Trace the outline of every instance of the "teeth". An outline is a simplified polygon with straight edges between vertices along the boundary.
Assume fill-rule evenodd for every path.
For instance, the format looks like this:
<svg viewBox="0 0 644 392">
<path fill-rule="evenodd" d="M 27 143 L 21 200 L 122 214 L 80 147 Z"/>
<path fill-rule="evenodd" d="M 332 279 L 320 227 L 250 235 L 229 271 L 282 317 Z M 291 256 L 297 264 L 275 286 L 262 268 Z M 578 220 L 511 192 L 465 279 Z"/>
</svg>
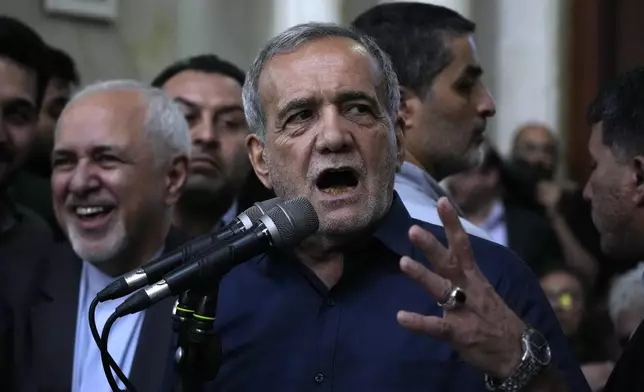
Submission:
<svg viewBox="0 0 644 392">
<path fill-rule="evenodd" d="M 338 187 L 333 187 L 322 189 L 322 191 L 329 194 L 336 195 L 341 194 L 347 192 L 351 189 L 350 187 L 342 186 Z"/>
<path fill-rule="evenodd" d="M 105 211 L 105 207 L 96 206 L 98 207 L 77 207 L 76 210 L 76 214 L 83 216 L 94 214 L 101 213 Z"/>
</svg>

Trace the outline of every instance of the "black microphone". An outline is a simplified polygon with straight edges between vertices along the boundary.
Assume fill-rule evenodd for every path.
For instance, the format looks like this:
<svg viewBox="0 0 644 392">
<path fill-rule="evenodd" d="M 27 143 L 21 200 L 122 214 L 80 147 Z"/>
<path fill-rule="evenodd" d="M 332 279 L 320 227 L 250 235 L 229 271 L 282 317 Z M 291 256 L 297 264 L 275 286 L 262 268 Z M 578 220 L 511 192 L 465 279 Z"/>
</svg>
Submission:
<svg viewBox="0 0 644 392">
<path fill-rule="evenodd" d="M 195 286 L 206 284 L 208 280 L 217 280 L 234 267 L 252 257 L 267 250 L 271 247 L 283 247 L 296 245 L 311 235 L 317 232 L 319 225 L 318 217 L 311 203 L 305 197 L 299 197 L 277 205 L 259 219 L 258 223 L 251 229 L 235 237 L 205 257 L 180 267 L 166 275 L 161 280 L 145 289 L 137 292 L 117 307 L 114 313 L 119 317 L 140 311 L 172 295 L 176 295 Z"/>
<path fill-rule="evenodd" d="M 256 223 L 259 218 L 281 201 L 278 197 L 257 203 L 240 214 L 230 223 L 220 231 L 201 236 L 189 242 L 180 248 L 162 256 L 158 259 L 112 282 L 97 294 L 98 301 L 102 302 L 125 296 L 146 285 L 159 279 L 165 274 L 182 264 L 188 259 L 220 242 L 228 240 L 236 235 L 249 229 Z"/>
</svg>

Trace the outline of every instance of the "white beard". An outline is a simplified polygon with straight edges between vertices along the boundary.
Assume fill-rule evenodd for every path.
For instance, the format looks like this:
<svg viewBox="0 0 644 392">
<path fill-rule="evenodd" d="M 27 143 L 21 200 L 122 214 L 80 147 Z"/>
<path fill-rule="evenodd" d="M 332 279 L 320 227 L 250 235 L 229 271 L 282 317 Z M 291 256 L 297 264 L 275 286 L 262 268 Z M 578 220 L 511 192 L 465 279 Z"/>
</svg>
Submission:
<svg viewBox="0 0 644 392">
<path fill-rule="evenodd" d="M 108 234 L 101 240 L 99 244 L 93 243 L 95 241 L 87 241 L 76 229 L 73 225 L 68 228 L 68 236 L 73 249 L 80 258 L 92 264 L 100 264 L 110 260 L 123 251 L 127 244 L 128 237 L 123 220 L 118 220 Z"/>
</svg>

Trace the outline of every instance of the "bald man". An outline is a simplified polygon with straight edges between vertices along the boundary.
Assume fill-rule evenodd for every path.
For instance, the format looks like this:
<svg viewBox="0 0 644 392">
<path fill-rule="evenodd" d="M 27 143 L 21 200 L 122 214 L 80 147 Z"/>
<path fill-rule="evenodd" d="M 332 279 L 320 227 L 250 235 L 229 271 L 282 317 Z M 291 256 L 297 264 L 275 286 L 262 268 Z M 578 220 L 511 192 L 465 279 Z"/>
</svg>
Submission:
<svg viewBox="0 0 644 392">
<path fill-rule="evenodd" d="M 537 123 L 531 123 L 523 126 L 518 129 L 515 135 L 512 152 L 514 159 L 521 159 L 528 163 L 533 167 L 538 168 L 543 175 L 543 179 L 547 179 L 552 180 L 556 171 L 558 164 L 558 146 L 557 141 L 552 131 L 545 125 Z"/>
<path fill-rule="evenodd" d="M 512 162 L 511 166 L 522 180 L 523 185 L 519 187 L 527 194 L 527 198 L 531 200 L 532 208 L 544 215 L 548 220 L 553 229 L 562 248 L 566 264 L 581 272 L 586 279 L 588 284 L 593 285 L 597 279 L 598 271 L 597 252 L 590 251 L 587 244 L 593 242 L 597 234 L 593 229 L 589 212 L 577 186 L 570 182 L 555 181 L 555 176 L 559 163 L 559 145 L 553 131 L 547 125 L 539 123 L 527 123 L 517 129 L 512 148 Z M 574 224 L 576 220 L 583 224 Z"/>
</svg>

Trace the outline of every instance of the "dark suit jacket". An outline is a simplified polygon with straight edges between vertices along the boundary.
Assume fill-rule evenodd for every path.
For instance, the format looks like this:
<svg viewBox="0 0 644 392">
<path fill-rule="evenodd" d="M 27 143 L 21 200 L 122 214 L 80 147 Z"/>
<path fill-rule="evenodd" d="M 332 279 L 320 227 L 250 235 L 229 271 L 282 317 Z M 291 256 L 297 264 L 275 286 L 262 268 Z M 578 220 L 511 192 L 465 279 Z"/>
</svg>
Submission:
<svg viewBox="0 0 644 392">
<path fill-rule="evenodd" d="M 58 245 L 37 275 L 27 297 L 23 299 L 14 299 L 8 309 L 0 307 L 4 317 L 8 317 L 13 320 L 0 323 L 0 331 L 4 339 L 10 339 L 11 344 L 4 343 L 3 361 L 10 362 L 4 366 L 12 391 L 26 391 L 70 392 L 71 388 L 79 286 L 82 263 L 69 244 L 64 243 Z M 139 392 L 157 392 L 167 387 L 172 373 L 174 339 L 172 325 L 172 310 L 174 299 L 169 298 L 149 308 L 146 312 L 131 371 L 129 377 Z M 165 250 L 169 251 L 183 244 L 185 236 L 173 229 L 166 239 Z"/>
<path fill-rule="evenodd" d="M 554 265 L 562 264 L 563 260 L 563 256 L 560 245 L 554 232 L 544 218 L 536 213 L 511 203 L 505 204 L 505 219 L 508 236 L 508 247 L 512 250 L 538 275 L 543 271 Z"/>
</svg>

